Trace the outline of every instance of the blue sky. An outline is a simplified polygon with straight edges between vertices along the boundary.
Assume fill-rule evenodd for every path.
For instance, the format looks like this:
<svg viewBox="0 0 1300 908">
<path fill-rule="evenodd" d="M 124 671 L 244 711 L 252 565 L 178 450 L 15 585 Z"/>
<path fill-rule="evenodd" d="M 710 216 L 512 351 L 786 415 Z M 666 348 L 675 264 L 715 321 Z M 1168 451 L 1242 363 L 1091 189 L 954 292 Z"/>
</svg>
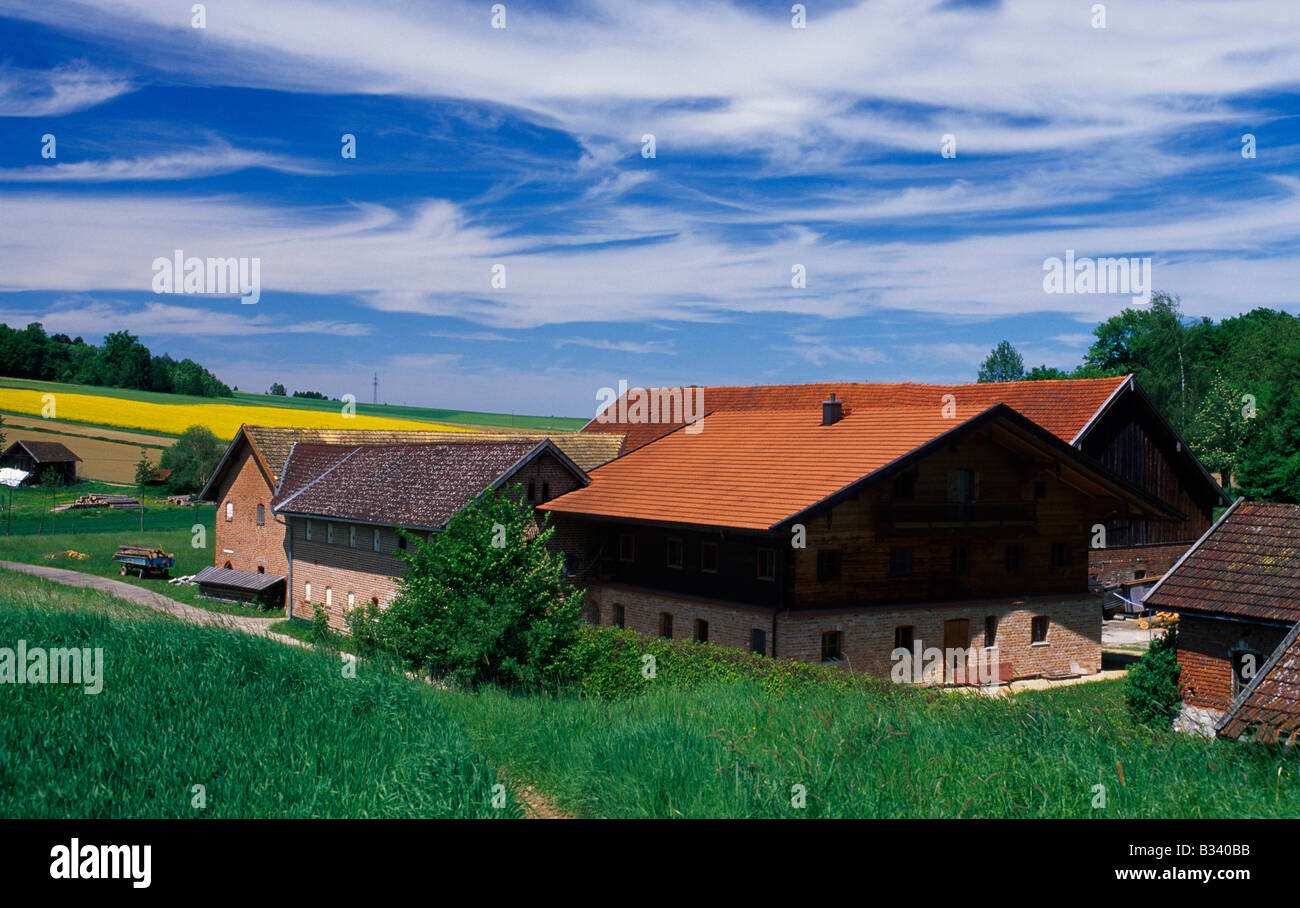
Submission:
<svg viewBox="0 0 1300 908">
<path fill-rule="evenodd" d="M 0 320 L 87 337 L 127 327 L 156 351 L 195 358 L 246 391 L 276 382 L 369 400 L 376 370 L 383 401 L 590 417 L 602 386 L 877 380 L 970 381 L 987 350 L 1005 337 L 1033 364 L 1076 365 L 1096 323 L 1130 305 L 1128 294 L 1046 294 L 1042 262 L 1062 255 L 1151 257 L 1154 288 L 1181 295 L 1186 314 L 1219 318 L 1263 305 L 1296 311 L 1300 220 L 1300 22 L 1291 0 L 1108 2 L 1105 28 L 1094 28 L 1093 4 L 1071 0 L 807 2 L 807 28 L 791 28 L 790 3 L 506 3 L 506 28 L 491 28 L 491 3 L 212 1 L 199 30 L 188 2 L 0 3 Z M 180 248 L 189 256 L 260 258 L 261 300 L 246 307 L 236 297 L 152 293 L 153 261 Z M 356 136 L 356 159 L 340 156 L 342 134 Z M 792 266 L 805 266 L 806 288 L 791 287 Z M 55 136 L 56 158 L 42 158 L 42 136 Z M 493 265 L 505 265 L 506 287 L 491 287 Z M 1255 136 L 1256 158 L 1241 155 L 1245 133 Z M 643 157 L 643 135 L 655 135 L 655 158 Z M 940 155 L 947 134 L 955 136 L 956 158 Z"/>
</svg>

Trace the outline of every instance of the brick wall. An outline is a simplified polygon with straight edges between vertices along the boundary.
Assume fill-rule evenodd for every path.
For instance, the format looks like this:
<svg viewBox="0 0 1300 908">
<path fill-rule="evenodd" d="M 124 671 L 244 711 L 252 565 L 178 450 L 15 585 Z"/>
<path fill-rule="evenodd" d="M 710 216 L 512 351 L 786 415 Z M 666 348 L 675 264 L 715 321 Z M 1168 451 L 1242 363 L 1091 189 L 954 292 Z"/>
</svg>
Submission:
<svg viewBox="0 0 1300 908">
<path fill-rule="evenodd" d="M 1234 698 L 1231 652 L 1236 649 L 1250 649 L 1260 654 L 1255 668 L 1261 668 L 1265 659 L 1275 650 L 1287 632 L 1284 628 L 1188 615 L 1182 615 L 1179 622 L 1178 659 L 1181 671 L 1180 679 L 1185 705 L 1226 711 Z"/>
<path fill-rule="evenodd" d="M 1136 571 L 1143 570 L 1150 577 L 1160 576 L 1168 571 L 1193 543 L 1189 541 L 1173 543 L 1097 549 L 1089 549 L 1089 586 L 1111 588 L 1124 581 L 1135 579 Z"/>
<path fill-rule="evenodd" d="M 374 599 L 384 606 L 395 597 L 403 566 L 398 556 L 399 540 L 395 529 L 319 519 L 311 520 L 312 540 L 306 539 L 307 519 L 292 516 L 289 520 L 292 535 L 292 617 L 311 620 L 316 603 L 325 606 L 331 627 L 343 630 L 350 594 L 354 597 L 352 607 L 361 607 Z M 373 551 L 373 534 L 377 529 L 380 535 L 380 552 Z M 356 545 L 351 547 L 349 531 L 354 526 L 356 531 Z M 333 525 L 333 542 L 329 542 L 329 528 Z M 311 588 L 308 598 L 307 583 Z"/>
<path fill-rule="evenodd" d="M 944 622 L 960 619 L 968 620 L 967 647 L 985 648 L 985 618 L 996 615 L 997 662 L 1010 662 L 1015 678 L 1078 670 L 1088 675 L 1101 669 L 1101 613 L 1095 597 L 934 606 L 871 607 L 854 610 L 778 613 L 775 620 L 775 655 L 805 661 L 821 661 L 823 632 L 840 631 L 845 667 L 885 677 L 891 672 L 896 627 L 912 626 L 914 641 L 924 649 L 945 647 Z M 773 611 L 740 604 L 661 593 L 637 587 L 595 582 L 586 588 L 587 620 L 602 624 L 615 624 L 616 606 L 622 606 L 624 627 L 658 636 L 663 613 L 672 615 L 673 637 L 693 639 L 697 620 L 707 621 L 709 642 L 750 651 L 753 629 L 766 631 L 769 656 L 773 645 Z M 1049 622 L 1046 643 L 1031 643 L 1033 617 L 1046 616 Z"/>
<path fill-rule="evenodd" d="M 231 477 L 225 487 L 218 490 L 214 540 L 214 566 L 223 567 L 228 563 L 235 570 L 257 572 L 260 566 L 264 573 L 287 577 L 288 563 L 285 542 L 285 518 L 273 514 L 270 503 L 273 491 L 270 480 L 263 472 L 245 444 L 241 452 L 227 475 Z M 258 504 L 263 505 L 263 524 L 257 525 Z M 227 520 L 227 504 L 232 516 Z"/>
</svg>

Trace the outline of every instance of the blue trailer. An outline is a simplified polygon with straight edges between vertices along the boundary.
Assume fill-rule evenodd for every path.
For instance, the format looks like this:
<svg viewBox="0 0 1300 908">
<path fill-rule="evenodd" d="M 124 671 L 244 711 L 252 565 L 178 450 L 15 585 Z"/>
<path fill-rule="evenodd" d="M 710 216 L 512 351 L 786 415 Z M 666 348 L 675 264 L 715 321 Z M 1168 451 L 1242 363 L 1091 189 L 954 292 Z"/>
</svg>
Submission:
<svg viewBox="0 0 1300 908">
<path fill-rule="evenodd" d="M 174 556 L 156 547 L 137 545 L 121 545 L 113 556 L 113 560 L 121 565 L 120 573 L 123 577 L 133 572 L 140 577 L 168 577 L 170 570 L 175 564 Z"/>
</svg>

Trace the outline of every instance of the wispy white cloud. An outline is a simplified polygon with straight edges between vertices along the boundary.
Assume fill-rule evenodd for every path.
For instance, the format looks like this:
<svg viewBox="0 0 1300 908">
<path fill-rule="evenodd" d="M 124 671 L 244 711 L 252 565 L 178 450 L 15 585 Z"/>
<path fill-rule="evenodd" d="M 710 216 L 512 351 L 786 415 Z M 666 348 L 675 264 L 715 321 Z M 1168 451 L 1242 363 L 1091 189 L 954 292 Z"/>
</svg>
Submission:
<svg viewBox="0 0 1300 908">
<path fill-rule="evenodd" d="M 76 112 L 102 103 L 133 90 L 130 81 L 122 76 L 101 70 L 85 62 L 75 62 L 47 70 L 38 70 L 0 65 L 0 117 L 51 117 Z"/>
<path fill-rule="evenodd" d="M 35 183 L 98 183 L 122 181 L 165 181 L 201 178 L 251 168 L 268 169 L 286 173 L 319 174 L 326 172 L 323 168 L 281 156 L 234 148 L 222 142 L 208 147 L 129 159 L 110 159 L 68 163 L 57 160 L 45 165 L 33 165 L 21 168 L 0 169 L 0 182 Z"/>
<path fill-rule="evenodd" d="M 674 351 L 670 342 L 652 341 L 643 342 L 627 341 L 615 341 L 577 337 L 571 337 L 556 341 L 555 346 L 560 347 L 570 345 L 583 346 L 603 350 L 639 354 L 657 354 L 672 355 Z"/>
<path fill-rule="evenodd" d="M 11 324 L 23 324 L 40 321 L 48 334 L 59 333 L 97 338 L 109 330 L 127 330 L 137 335 L 156 337 L 240 337 L 260 335 L 322 334 L 344 338 L 368 335 L 373 329 L 364 323 L 329 320 L 295 320 L 261 314 L 246 314 L 237 300 L 231 301 L 228 310 L 150 301 L 140 305 L 125 301 L 61 299 L 46 310 L 10 311 L 0 308 L 0 319 Z"/>
</svg>

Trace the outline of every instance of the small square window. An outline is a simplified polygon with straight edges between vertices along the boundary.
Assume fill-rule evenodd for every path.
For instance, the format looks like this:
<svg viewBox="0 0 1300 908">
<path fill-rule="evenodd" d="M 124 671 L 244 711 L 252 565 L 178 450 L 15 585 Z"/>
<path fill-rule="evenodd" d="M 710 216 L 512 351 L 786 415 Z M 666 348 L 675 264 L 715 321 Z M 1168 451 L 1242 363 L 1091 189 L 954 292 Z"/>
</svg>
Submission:
<svg viewBox="0 0 1300 908">
<path fill-rule="evenodd" d="M 774 580 L 776 571 L 776 553 L 774 549 L 764 548 L 757 551 L 757 578 L 761 580 Z"/>
<path fill-rule="evenodd" d="M 822 645 L 821 662 L 835 662 L 842 661 L 842 635 L 840 631 L 827 631 L 822 634 Z"/>
<path fill-rule="evenodd" d="M 700 556 L 700 571 L 707 573 L 718 573 L 719 549 L 717 543 L 706 542 L 701 544 Z"/>
<path fill-rule="evenodd" d="M 893 548 L 890 552 L 890 577 L 909 577 L 912 573 L 912 548 Z"/>
<path fill-rule="evenodd" d="M 822 581 L 837 581 L 841 579 L 841 552 L 837 550 L 820 550 L 817 554 L 817 580 Z"/>
<path fill-rule="evenodd" d="M 673 617 L 671 613 L 663 612 L 660 617 L 660 636 L 671 640 L 673 634 Z"/>
<path fill-rule="evenodd" d="M 635 538 L 630 534 L 621 534 L 619 538 L 619 560 L 622 562 L 633 562 L 635 559 Z"/>
<path fill-rule="evenodd" d="M 1042 643 L 1047 642 L 1049 627 L 1049 618 L 1046 616 L 1037 616 L 1032 619 L 1031 634 L 1031 643 Z"/>
<path fill-rule="evenodd" d="M 1023 548 L 1021 544 L 1017 543 L 1013 544 L 1008 544 L 1005 549 L 1005 567 L 1007 571 L 1017 571 L 1021 569 L 1023 558 Z"/>
<path fill-rule="evenodd" d="M 699 642 L 707 642 L 709 638 L 709 626 L 707 621 L 702 619 L 695 620 L 695 640 Z"/>
<path fill-rule="evenodd" d="M 894 649 L 901 649 L 912 650 L 914 643 L 914 626 L 897 626 L 894 631 Z"/>
<path fill-rule="evenodd" d="M 683 568 L 684 558 L 683 544 L 681 539 L 668 539 L 666 545 L 666 566 L 670 568 L 679 569 Z"/>
<path fill-rule="evenodd" d="M 969 549 L 965 546 L 955 546 L 951 552 L 951 571 L 954 576 L 959 576 L 968 573 L 969 567 Z"/>
<path fill-rule="evenodd" d="M 986 617 L 985 622 L 985 632 L 984 647 L 990 647 L 996 646 L 998 625 L 999 621 L 997 615 L 991 615 Z"/>
<path fill-rule="evenodd" d="M 615 604 L 613 607 L 613 622 L 614 626 L 621 628 L 625 627 L 625 607 L 621 604 Z"/>
<path fill-rule="evenodd" d="M 766 644 L 767 638 L 767 634 L 765 630 L 761 629 L 751 629 L 751 652 L 763 656 L 767 656 L 767 648 Z"/>
</svg>

